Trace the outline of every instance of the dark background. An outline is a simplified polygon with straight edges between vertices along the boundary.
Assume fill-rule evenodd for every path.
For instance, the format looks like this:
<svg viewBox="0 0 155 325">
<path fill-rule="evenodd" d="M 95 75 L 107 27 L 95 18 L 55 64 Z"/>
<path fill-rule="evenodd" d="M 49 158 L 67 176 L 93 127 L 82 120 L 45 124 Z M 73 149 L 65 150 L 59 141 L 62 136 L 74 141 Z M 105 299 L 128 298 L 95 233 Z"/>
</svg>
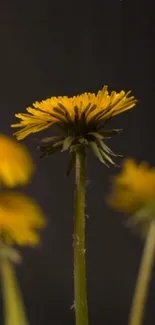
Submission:
<svg viewBox="0 0 155 325">
<path fill-rule="evenodd" d="M 145 159 L 155 165 L 154 140 L 154 122 L 155 114 L 154 99 L 155 83 L 154 79 L 155 71 L 155 52 L 154 48 L 155 38 L 155 12 L 153 8 L 153 1 L 134 0 L 58 1 L 36 0 L 30 1 L 1 1 L 0 9 L 0 131 L 12 135 L 10 124 L 16 121 L 14 116 L 15 112 L 23 112 L 28 105 L 37 100 L 45 99 L 54 95 L 66 95 L 70 96 L 83 92 L 96 92 L 105 84 L 109 84 L 109 89 L 118 91 L 131 89 L 138 101 L 137 107 L 117 117 L 112 121 L 111 126 L 125 129 L 122 134 L 108 143 L 115 152 L 134 157 L 139 161 Z M 29 148 L 37 165 L 37 172 L 31 184 L 24 191 L 35 198 L 41 206 L 48 219 L 49 225 L 43 235 L 42 246 L 36 249 L 23 249 L 24 263 L 18 269 L 18 274 L 24 297 L 29 319 L 31 325 L 58 324 L 74 325 L 74 311 L 69 309 L 73 302 L 73 261 L 72 250 L 74 173 L 68 180 L 65 175 L 67 156 L 63 153 L 41 161 L 30 136 L 25 142 Z M 104 199 L 109 187 L 109 179 L 117 172 L 113 167 L 109 170 L 102 166 L 96 158 L 89 154 L 88 167 L 88 178 L 92 180 L 87 190 L 87 213 L 89 217 L 86 222 L 88 286 L 90 321 L 90 325 L 122 325 L 127 324 L 131 301 L 141 255 L 143 244 L 141 240 L 130 232 L 124 225 L 125 218 L 113 212 L 106 206 Z M 155 323 L 155 281 L 152 280 L 144 324 L 151 325 Z"/>
</svg>

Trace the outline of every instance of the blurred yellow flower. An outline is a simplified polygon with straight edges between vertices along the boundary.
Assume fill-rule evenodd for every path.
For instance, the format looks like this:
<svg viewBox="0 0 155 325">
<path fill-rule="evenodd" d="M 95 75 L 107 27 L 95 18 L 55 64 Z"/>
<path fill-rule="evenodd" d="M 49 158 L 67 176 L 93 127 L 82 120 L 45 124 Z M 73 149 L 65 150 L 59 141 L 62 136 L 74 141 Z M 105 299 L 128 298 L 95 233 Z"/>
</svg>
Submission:
<svg viewBox="0 0 155 325">
<path fill-rule="evenodd" d="M 109 195 L 108 200 L 109 204 L 115 209 L 124 212 L 130 213 L 134 213 L 148 204 L 155 199 L 155 168 L 151 168 L 145 163 L 137 164 L 133 159 L 129 159 L 124 161 L 122 172 L 118 176 L 114 177 L 112 188 L 112 193 Z"/>
<path fill-rule="evenodd" d="M 59 125 L 65 132 L 66 130 L 67 135 L 84 136 L 89 132 L 95 131 L 100 122 L 104 122 L 112 117 L 125 111 L 135 106 L 136 102 L 134 96 L 128 97 L 131 91 L 126 93 L 122 90 L 119 94 L 112 90 L 111 95 L 107 90 L 108 86 L 104 86 L 102 90 L 98 91 L 97 96 L 93 93 L 85 93 L 77 96 L 69 97 L 63 96 L 65 97 L 52 97 L 48 99 L 41 102 L 36 102 L 33 104 L 33 108 L 29 107 L 26 109 L 28 113 L 22 113 L 14 115 L 21 120 L 20 123 L 12 124 L 11 127 L 17 127 L 22 129 L 13 134 L 17 137 L 18 141 L 19 140 L 23 139 L 32 133 L 35 133 L 52 126 L 55 123 Z"/>
<path fill-rule="evenodd" d="M 34 171 L 34 165 L 28 152 L 26 148 L 10 137 L 7 136 L 3 134 L 0 134 L 0 186 L 6 185 L 9 188 L 15 187 L 13 186 L 23 185 L 27 184 L 30 180 Z"/>
<path fill-rule="evenodd" d="M 0 193 L 0 233 L 2 238 L 8 237 L 15 243 L 21 245 L 37 245 L 39 242 L 39 236 L 37 230 L 45 227 L 46 222 L 41 210 L 37 204 L 33 200 L 26 196 L 22 194 L 15 192 L 6 191 Z"/>
</svg>

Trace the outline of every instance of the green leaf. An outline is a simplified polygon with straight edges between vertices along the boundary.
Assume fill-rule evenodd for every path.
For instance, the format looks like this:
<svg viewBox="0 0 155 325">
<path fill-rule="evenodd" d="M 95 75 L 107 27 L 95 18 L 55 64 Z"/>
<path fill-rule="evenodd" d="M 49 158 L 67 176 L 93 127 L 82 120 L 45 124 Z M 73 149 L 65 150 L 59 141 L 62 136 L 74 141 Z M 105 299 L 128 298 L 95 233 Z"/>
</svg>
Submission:
<svg viewBox="0 0 155 325">
<path fill-rule="evenodd" d="M 63 140 L 64 137 L 58 136 L 55 136 L 51 137 L 47 137 L 40 140 L 41 143 L 49 144 L 53 143 L 58 140 Z"/>
<path fill-rule="evenodd" d="M 61 151 L 63 143 L 63 141 L 59 141 L 53 144 L 54 145 L 46 146 L 41 146 L 39 147 L 40 151 L 42 151 L 43 152 L 41 156 L 41 158 L 42 158 L 46 156 L 52 155 L 58 152 L 59 151 Z"/>
<path fill-rule="evenodd" d="M 102 155 L 100 150 L 95 141 L 89 141 L 88 145 L 89 145 L 90 148 L 96 157 L 104 164 L 108 167 L 108 166 Z"/>
<path fill-rule="evenodd" d="M 70 151 L 69 156 L 69 160 L 66 172 L 66 174 L 68 177 L 71 172 L 75 164 L 75 158 L 76 156 L 75 151 Z"/>
<path fill-rule="evenodd" d="M 106 137 L 113 137 L 111 136 L 119 134 L 124 130 L 122 129 L 115 129 L 111 130 L 104 130 L 103 132 L 103 136 Z"/>
<path fill-rule="evenodd" d="M 20 263 L 22 259 L 20 254 L 16 249 L 9 245 L 1 244 L 0 253 L 0 258 L 3 259 L 5 258 L 14 263 Z"/>
<path fill-rule="evenodd" d="M 152 221 L 154 218 L 154 211 L 152 209 L 151 204 L 148 204 L 144 206 L 140 209 L 133 215 L 130 217 L 129 222 L 134 226 L 139 225 L 143 223 L 147 223 Z"/>
<path fill-rule="evenodd" d="M 87 146 L 88 144 L 88 140 L 84 138 L 80 138 L 79 140 L 79 144 L 80 143 Z"/>
<path fill-rule="evenodd" d="M 74 140 L 74 138 L 70 136 L 68 137 L 66 137 L 63 142 L 63 146 L 61 151 L 63 152 L 64 151 L 68 150 L 73 142 Z"/>
<path fill-rule="evenodd" d="M 97 132 L 89 132 L 88 135 L 92 135 L 94 138 L 102 140 L 100 139 L 104 139 L 103 135 L 102 135 Z"/>
<path fill-rule="evenodd" d="M 115 162 L 101 149 L 100 148 L 101 152 L 101 153 L 105 159 L 107 161 L 111 164 L 116 166 Z"/>
<path fill-rule="evenodd" d="M 120 134 L 123 130 L 124 129 L 119 129 L 105 130 L 105 129 L 101 127 L 101 129 L 99 126 L 98 131 L 98 133 L 102 135 L 103 135 L 104 138 L 110 138 L 114 136 L 115 135 Z"/>
<path fill-rule="evenodd" d="M 98 139 L 97 140 L 97 141 L 100 146 L 103 150 L 103 151 L 112 156 L 116 157 L 119 156 L 115 154 L 102 140 Z"/>
</svg>

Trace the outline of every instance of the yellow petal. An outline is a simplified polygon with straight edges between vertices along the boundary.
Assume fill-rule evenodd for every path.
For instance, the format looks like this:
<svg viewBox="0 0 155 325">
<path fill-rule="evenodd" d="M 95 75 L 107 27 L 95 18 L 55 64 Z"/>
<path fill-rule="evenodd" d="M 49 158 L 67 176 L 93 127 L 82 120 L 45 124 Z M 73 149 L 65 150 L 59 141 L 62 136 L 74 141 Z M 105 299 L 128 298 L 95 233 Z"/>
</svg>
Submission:
<svg viewBox="0 0 155 325">
<path fill-rule="evenodd" d="M 0 134 L 0 185 L 4 185 L 11 188 L 12 187 L 20 185 L 24 185 L 28 183 L 30 180 L 35 169 L 31 158 L 30 155 L 25 147 L 10 137 L 6 136 L 7 135 Z"/>
<path fill-rule="evenodd" d="M 6 191 L 8 192 L 0 192 L 0 229 L 4 229 L 5 231 L 15 243 L 22 245 L 32 245 L 38 244 L 39 240 L 37 229 L 45 228 L 46 222 L 44 216 L 41 210 L 37 204 L 30 198 L 20 193 L 16 192 L 12 192 Z"/>
<path fill-rule="evenodd" d="M 155 168 L 149 168 L 146 163 L 137 164 L 133 159 L 129 159 L 124 161 L 123 167 L 121 173 L 113 179 L 112 188 L 111 194 L 109 196 L 108 201 L 111 206 L 115 209 L 123 212 L 134 213 L 138 209 L 145 205 L 152 200 L 155 199 Z"/>
<path fill-rule="evenodd" d="M 38 132 L 46 128 L 51 127 L 52 123 L 57 122 L 62 129 L 63 129 L 65 123 L 65 131 L 71 127 L 71 132 L 74 133 L 74 122 L 75 124 L 75 133 L 78 128 L 79 131 L 79 125 L 82 125 L 82 131 L 81 137 L 87 133 L 87 128 L 93 122 L 97 125 L 102 120 L 108 119 L 129 109 L 135 106 L 136 102 L 135 98 L 133 96 L 129 97 L 130 91 L 125 93 L 124 89 L 117 94 L 116 91 L 108 92 L 108 86 L 104 86 L 102 90 L 98 91 L 97 96 L 93 93 L 83 93 L 83 94 L 71 97 L 64 96 L 52 97 L 42 101 L 33 103 L 32 107 L 28 107 L 27 110 L 28 114 L 22 113 L 16 114 L 16 117 L 20 119 L 21 123 L 13 124 L 12 127 L 19 127 L 20 129 L 18 132 L 14 133 L 18 140 L 23 139 L 32 133 Z M 88 106 L 89 108 L 85 116 L 85 125 L 84 123 L 77 125 L 78 122 L 75 115 L 75 106 L 78 113 L 78 121 L 82 116 Z M 64 118 L 59 113 L 55 114 L 55 108 L 61 107 L 64 112 Z M 66 111 L 71 120 L 69 122 L 67 118 Z M 86 130 L 83 129 L 84 125 L 86 126 Z M 61 123 L 62 118 L 64 123 Z"/>
</svg>

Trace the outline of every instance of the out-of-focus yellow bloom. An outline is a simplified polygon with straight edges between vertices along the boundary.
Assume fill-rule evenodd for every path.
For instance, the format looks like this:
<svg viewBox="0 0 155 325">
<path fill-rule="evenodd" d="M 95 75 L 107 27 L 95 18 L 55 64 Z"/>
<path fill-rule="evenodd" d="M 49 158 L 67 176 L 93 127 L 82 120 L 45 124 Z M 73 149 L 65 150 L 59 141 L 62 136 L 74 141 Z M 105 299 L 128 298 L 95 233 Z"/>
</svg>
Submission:
<svg viewBox="0 0 155 325">
<path fill-rule="evenodd" d="M 147 300 L 149 286 L 154 262 L 155 252 L 155 168 L 150 168 L 146 162 L 138 164 L 133 159 L 129 159 L 124 161 L 122 172 L 114 178 L 112 186 L 112 192 L 108 198 L 108 203 L 116 210 L 130 214 L 128 222 L 128 225 L 144 239 L 146 240 L 141 263 L 139 269 L 137 282 L 133 299 L 129 321 L 128 325 L 141 325 L 143 322 L 145 305 Z"/>
<path fill-rule="evenodd" d="M 102 90 L 98 91 L 97 96 L 93 93 L 85 93 L 77 96 L 69 97 L 63 96 L 65 97 L 52 97 L 48 99 L 41 102 L 36 102 L 33 104 L 33 108 L 29 107 L 27 109 L 28 113 L 24 113 L 16 114 L 16 117 L 20 119 L 20 123 L 14 124 L 10 126 L 15 127 L 22 128 L 14 134 L 17 138 L 19 140 L 23 139 L 32 133 L 35 133 L 52 126 L 56 122 L 61 128 L 65 130 L 67 134 L 79 136 L 85 136 L 87 132 L 95 131 L 100 122 L 104 122 L 104 121 L 133 107 L 136 103 L 134 96 L 128 97 L 131 91 L 126 93 L 122 90 L 119 94 L 112 90 L 111 95 L 107 90 L 108 86 L 104 86 Z"/>
<path fill-rule="evenodd" d="M 7 136 L 3 134 L 0 134 L 0 186 L 6 185 L 9 188 L 15 187 L 13 186 L 23 185 L 27 184 L 30 180 L 34 171 L 34 165 L 28 152 L 26 148 L 10 137 Z"/>
<path fill-rule="evenodd" d="M 8 237 L 15 243 L 21 245 L 38 245 L 39 241 L 38 229 L 44 228 L 46 224 L 45 219 L 40 208 L 33 200 L 28 197 L 24 195 L 19 193 L 6 191 L 0 193 L 0 231 L 2 238 L 6 235 L 6 239 Z"/>
<path fill-rule="evenodd" d="M 112 188 L 112 192 L 108 199 L 109 204 L 115 209 L 119 211 L 130 213 L 137 213 L 135 212 L 144 207 L 152 201 L 155 200 L 155 168 L 150 168 L 146 163 L 142 163 L 138 165 L 134 160 L 130 159 L 124 161 L 122 172 L 118 176 L 114 177 Z"/>
</svg>

